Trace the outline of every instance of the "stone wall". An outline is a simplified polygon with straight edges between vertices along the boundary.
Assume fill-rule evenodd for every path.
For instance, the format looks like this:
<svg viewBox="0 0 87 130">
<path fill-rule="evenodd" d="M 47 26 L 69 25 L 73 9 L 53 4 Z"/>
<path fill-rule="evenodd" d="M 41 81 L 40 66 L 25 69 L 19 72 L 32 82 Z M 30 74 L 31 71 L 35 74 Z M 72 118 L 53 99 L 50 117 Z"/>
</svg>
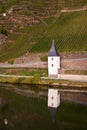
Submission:
<svg viewBox="0 0 87 130">
<path fill-rule="evenodd" d="M 61 68 L 63 69 L 67 69 L 80 70 L 87 70 L 87 58 L 83 58 L 81 59 L 71 59 L 61 60 Z"/>
<path fill-rule="evenodd" d="M 87 105 L 87 91 L 79 90 L 69 90 L 65 89 L 67 90 L 59 89 L 60 96 L 61 102 L 66 101 L 67 102 L 71 102 L 80 104 L 84 104 Z M 16 88 L 15 91 L 16 92 L 20 94 L 24 95 L 28 97 L 38 98 L 42 98 L 47 100 L 48 96 L 48 92 L 46 91 L 47 92 L 43 91 L 40 91 L 37 93 L 31 90 L 26 91 L 28 90 L 24 90 Z"/>
<path fill-rule="evenodd" d="M 72 91 L 74 90 L 70 91 L 67 90 L 67 91 L 62 90 L 64 91 L 59 90 L 59 92 L 61 96 L 61 101 L 65 101 L 72 102 L 80 104 L 86 104 L 87 106 L 87 92 L 83 91 L 85 92 L 76 91 Z"/>
</svg>

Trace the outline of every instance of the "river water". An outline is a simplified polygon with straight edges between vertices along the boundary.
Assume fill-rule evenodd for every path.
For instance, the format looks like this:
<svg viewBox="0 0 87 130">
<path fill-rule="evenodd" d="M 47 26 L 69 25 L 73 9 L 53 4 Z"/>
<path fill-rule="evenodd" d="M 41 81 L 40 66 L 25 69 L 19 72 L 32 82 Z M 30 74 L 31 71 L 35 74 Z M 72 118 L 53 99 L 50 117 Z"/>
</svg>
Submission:
<svg viewBox="0 0 87 130">
<path fill-rule="evenodd" d="M 51 113 L 52 113 L 48 107 L 48 99 L 47 94 L 48 86 L 43 86 L 40 90 L 41 86 L 20 85 L 16 84 L 12 85 L 13 84 L 0 84 L 0 130 L 87 130 L 87 105 L 83 105 L 70 102 L 71 101 L 67 102 L 62 98 L 60 105 L 56 110 L 54 115 L 53 117 Z M 64 97 L 64 93 L 63 91 L 63 95 Z"/>
</svg>

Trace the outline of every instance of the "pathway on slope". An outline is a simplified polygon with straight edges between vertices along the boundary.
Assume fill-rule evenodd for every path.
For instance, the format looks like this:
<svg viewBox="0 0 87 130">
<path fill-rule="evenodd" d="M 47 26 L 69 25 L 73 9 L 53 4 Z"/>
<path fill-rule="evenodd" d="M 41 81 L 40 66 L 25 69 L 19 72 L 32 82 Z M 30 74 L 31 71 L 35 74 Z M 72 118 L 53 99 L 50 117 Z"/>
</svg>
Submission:
<svg viewBox="0 0 87 130">
<path fill-rule="evenodd" d="M 62 13 L 69 12 L 76 12 L 83 11 L 87 10 L 87 6 L 82 7 L 84 8 L 72 9 L 62 9 L 61 11 Z"/>
<path fill-rule="evenodd" d="M 47 63 L 46 62 L 42 62 L 36 61 L 38 62 L 31 62 L 27 63 L 13 64 L 7 64 L 9 63 L 6 64 L 2 63 L 0 64 L 0 68 L 47 68 Z"/>
</svg>

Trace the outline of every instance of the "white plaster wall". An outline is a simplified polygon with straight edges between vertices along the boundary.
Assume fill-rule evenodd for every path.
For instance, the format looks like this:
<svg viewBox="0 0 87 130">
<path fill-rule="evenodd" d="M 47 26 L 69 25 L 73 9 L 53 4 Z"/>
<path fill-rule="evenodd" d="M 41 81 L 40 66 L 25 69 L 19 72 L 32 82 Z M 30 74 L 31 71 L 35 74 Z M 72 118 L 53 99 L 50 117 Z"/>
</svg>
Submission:
<svg viewBox="0 0 87 130">
<path fill-rule="evenodd" d="M 60 93 L 59 95 L 58 90 L 54 89 L 49 89 L 48 92 L 48 107 L 50 107 L 57 108 L 60 104 Z"/>
<path fill-rule="evenodd" d="M 58 69 L 60 69 L 60 57 L 58 57 Z"/>
<path fill-rule="evenodd" d="M 60 57 L 55 56 L 55 57 L 48 57 L 48 74 L 51 75 L 57 75 L 58 74 L 58 70 L 60 67 Z M 53 60 L 51 59 L 53 58 Z"/>
</svg>

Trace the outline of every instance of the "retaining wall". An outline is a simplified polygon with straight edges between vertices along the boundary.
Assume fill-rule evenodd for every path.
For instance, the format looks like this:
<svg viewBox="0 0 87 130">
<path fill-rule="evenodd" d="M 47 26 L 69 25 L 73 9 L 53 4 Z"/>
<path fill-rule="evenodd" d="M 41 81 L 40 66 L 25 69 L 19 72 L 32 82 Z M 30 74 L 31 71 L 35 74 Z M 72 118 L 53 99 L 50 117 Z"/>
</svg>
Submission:
<svg viewBox="0 0 87 130">
<path fill-rule="evenodd" d="M 64 69 L 68 69 L 81 70 L 87 70 L 87 58 L 82 58 L 84 59 L 71 59 L 61 60 L 61 68 Z"/>
<path fill-rule="evenodd" d="M 71 90 L 73 91 L 68 91 L 68 90 L 66 91 L 62 90 L 64 91 L 60 90 L 59 91 L 59 92 L 61 96 L 61 101 L 65 101 L 72 102 L 80 104 L 84 104 L 87 105 L 87 92 L 85 91 L 83 92 L 79 91 L 75 91 Z"/>
</svg>

